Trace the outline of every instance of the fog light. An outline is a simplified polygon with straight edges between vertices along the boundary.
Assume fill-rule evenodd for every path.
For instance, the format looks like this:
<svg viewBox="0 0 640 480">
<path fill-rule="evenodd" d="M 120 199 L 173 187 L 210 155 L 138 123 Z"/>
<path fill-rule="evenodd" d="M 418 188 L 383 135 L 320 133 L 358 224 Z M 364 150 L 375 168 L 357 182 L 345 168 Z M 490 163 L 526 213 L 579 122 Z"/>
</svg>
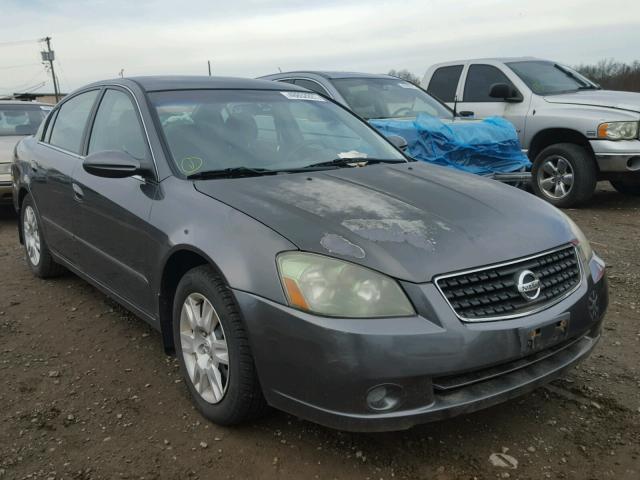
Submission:
<svg viewBox="0 0 640 480">
<path fill-rule="evenodd" d="M 373 387 L 367 394 L 366 400 L 369 408 L 376 411 L 388 411 L 397 407 L 400 403 L 402 396 L 402 387 L 394 384 L 384 384 Z"/>
</svg>

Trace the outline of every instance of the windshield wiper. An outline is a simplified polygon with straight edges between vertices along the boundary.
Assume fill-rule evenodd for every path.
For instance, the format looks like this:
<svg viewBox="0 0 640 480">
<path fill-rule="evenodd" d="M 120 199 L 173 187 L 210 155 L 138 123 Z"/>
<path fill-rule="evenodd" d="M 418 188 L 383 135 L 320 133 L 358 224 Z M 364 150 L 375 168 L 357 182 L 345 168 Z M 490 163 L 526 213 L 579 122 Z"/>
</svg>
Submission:
<svg viewBox="0 0 640 480">
<path fill-rule="evenodd" d="M 187 176 L 188 179 L 193 180 L 205 179 L 226 178 L 232 178 L 256 176 L 269 175 L 278 173 L 277 171 L 261 168 L 252 168 L 241 166 L 243 167 L 235 167 L 216 170 L 207 170 L 198 172 Z"/>
<path fill-rule="evenodd" d="M 337 158 L 332 160 L 311 164 L 306 167 L 307 169 L 317 167 L 333 166 L 334 167 L 356 167 L 381 163 L 404 163 L 407 161 L 403 159 L 394 160 L 396 159 L 383 159 L 364 157 L 356 157 L 352 158 Z"/>
</svg>

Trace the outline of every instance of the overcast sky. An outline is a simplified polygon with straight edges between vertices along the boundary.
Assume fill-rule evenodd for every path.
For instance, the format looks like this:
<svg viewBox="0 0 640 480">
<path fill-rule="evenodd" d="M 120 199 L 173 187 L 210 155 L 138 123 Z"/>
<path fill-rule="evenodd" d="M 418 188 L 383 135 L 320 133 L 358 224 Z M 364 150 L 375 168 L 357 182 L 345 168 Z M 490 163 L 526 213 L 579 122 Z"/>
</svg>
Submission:
<svg viewBox="0 0 640 480">
<path fill-rule="evenodd" d="M 36 39 L 49 35 L 56 54 L 55 67 L 65 93 L 93 80 L 116 77 L 122 68 L 126 76 L 157 74 L 207 74 L 207 58 L 212 60 L 214 75 L 254 76 L 295 69 L 323 69 L 380 72 L 405 68 L 421 76 L 431 63 L 461 58 L 531 55 L 551 59 L 572 65 L 609 58 L 625 61 L 640 59 L 640 0 L 542 0 L 528 1 L 506 0 L 327 0 L 316 2 L 297 0 L 84 0 L 0 0 L 2 27 L 0 31 L 0 95 L 24 90 L 46 81 L 39 91 L 52 91 L 52 86 L 40 61 L 41 45 Z"/>
</svg>

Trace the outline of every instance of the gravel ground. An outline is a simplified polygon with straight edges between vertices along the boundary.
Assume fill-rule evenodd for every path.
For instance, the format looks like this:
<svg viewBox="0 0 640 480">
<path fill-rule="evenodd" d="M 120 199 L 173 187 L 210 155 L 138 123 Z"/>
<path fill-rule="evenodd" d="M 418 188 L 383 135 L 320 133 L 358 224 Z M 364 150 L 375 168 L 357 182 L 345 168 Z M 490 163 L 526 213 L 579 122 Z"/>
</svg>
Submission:
<svg viewBox="0 0 640 480">
<path fill-rule="evenodd" d="M 640 198 L 624 197 L 603 186 L 587 208 L 566 211 L 584 230 L 609 267 L 611 298 L 603 338 L 593 355 L 566 378 L 514 401 L 470 415 L 417 427 L 405 432 L 378 434 L 344 433 L 320 427 L 277 411 L 257 423 L 235 428 L 221 428 L 206 421 L 193 409 L 174 358 L 164 356 L 159 334 L 72 274 L 50 281 L 35 280 L 27 269 L 17 237 L 15 216 L 7 209 L 0 214 L 0 479 L 47 478 L 96 479 L 127 478 L 163 479 L 256 478 L 307 479 L 486 479 L 491 478 L 640 479 Z"/>
</svg>

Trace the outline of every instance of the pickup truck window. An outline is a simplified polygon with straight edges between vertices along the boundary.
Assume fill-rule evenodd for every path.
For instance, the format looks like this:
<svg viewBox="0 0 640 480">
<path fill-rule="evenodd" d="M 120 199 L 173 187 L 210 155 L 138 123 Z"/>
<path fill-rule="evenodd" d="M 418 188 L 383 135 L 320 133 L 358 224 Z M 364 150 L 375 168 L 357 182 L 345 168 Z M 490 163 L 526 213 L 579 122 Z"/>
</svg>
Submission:
<svg viewBox="0 0 640 480">
<path fill-rule="evenodd" d="M 578 73 L 568 67 L 559 65 L 548 61 L 523 61 L 506 63 L 506 65 L 520 77 L 535 94 L 542 95 L 546 95 L 569 92 L 586 89 L 598 89 L 598 86 Z"/>
<path fill-rule="evenodd" d="M 500 100 L 489 96 L 492 85 L 500 83 L 508 85 L 515 88 L 510 80 L 497 68 L 491 65 L 478 64 L 470 66 L 467 74 L 463 96 L 464 102 L 495 102 Z"/>
<path fill-rule="evenodd" d="M 427 92 L 444 102 L 454 102 L 454 100 L 459 80 L 463 68 L 462 64 L 437 68 L 428 84 Z"/>
</svg>

